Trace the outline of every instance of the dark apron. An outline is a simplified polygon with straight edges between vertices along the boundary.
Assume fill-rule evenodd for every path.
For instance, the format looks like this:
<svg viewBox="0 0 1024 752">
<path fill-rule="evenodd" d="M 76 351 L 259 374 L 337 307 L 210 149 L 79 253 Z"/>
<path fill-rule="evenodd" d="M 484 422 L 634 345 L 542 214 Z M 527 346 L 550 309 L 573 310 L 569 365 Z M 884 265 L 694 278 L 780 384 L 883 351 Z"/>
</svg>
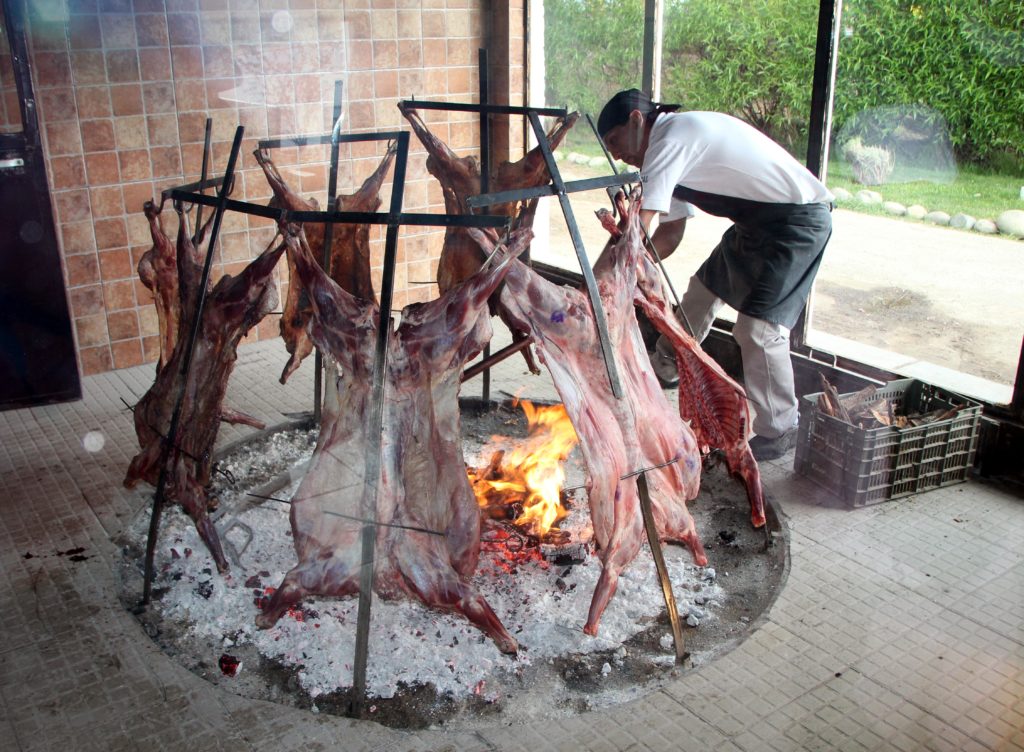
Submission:
<svg viewBox="0 0 1024 752">
<path fill-rule="evenodd" d="M 795 325 L 808 296 L 832 229 L 830 205 L 824 204 L 773 204 L 710 194 L 676 186 L 674 197 L 690 203 L 710 214 L 731 219 L 734 223 L 723 235 L 720 242 L 696 273 L 697 278 L 714 294 L 740 313 L 791 328 Z"/>
</svg>

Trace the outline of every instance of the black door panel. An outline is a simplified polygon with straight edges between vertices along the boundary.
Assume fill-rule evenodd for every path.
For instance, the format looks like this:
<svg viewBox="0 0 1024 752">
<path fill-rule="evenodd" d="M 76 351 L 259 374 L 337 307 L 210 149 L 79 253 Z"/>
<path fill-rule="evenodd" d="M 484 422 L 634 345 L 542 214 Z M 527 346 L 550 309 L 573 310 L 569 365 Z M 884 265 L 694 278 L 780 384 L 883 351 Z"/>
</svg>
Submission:
<svg viewBox="0 0 1024 752">
<path fill-rule="evenodd" d="M 6 32 L 0 48 L 0 79 L 6 86 L 16 82 L 20 111 L 12 111 L 13 96 L 5 96 L 4 122 L 0 126 L 0 258 L 0 409 L 81 398 L 81 390 L 71 323 L 42 152 L 26 54 L 24 27 L 19 3 L 0 3 Z"/>
</svg>

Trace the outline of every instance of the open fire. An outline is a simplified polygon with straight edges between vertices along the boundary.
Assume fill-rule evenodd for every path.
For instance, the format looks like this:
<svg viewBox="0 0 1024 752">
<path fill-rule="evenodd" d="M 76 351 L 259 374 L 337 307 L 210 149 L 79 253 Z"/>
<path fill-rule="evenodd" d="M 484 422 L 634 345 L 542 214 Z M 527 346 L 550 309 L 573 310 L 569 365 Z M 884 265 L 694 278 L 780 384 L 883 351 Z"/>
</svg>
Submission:
<svg viewBox="0 0 1024 752">
<path fill-rule="evenodd" d="M 467 472 L 478 502 L 485 514 L 493 519 L 509 520 L 540 540 L 552 535 L 552 528 L 568 514 L 561 500 L 561 490 L 565 480 L 564 463 L 579 440 L 563 405 L 539 406 L 525 400 L 519 402 L 528 421 L 528 435 L 524 440 L 495 435 L 483 451 L 485 456 L 490 452 L 490 459 L 486 467 L 468 468 Z"/>
</svg>

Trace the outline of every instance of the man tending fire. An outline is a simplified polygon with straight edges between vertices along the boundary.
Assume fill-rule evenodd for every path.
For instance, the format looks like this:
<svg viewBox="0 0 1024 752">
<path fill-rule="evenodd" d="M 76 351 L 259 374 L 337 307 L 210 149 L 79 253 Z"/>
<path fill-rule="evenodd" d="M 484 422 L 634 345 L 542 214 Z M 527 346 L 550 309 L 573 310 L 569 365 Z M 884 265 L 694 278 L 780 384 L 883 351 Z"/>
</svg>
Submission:
<svg viewBox="0 0 1024 752">
<path fill-rule="evenodd" d="M 776 459 L 793 447 L 797 432 L 798 406 L 789 351 L 789 333 L 804 306 L 831 232 L 830 191 L 782 148 L 758 130 L 729 115 L 710 112 L 676 112 L 678 105 L 657 104 L 643 91 L 629 88 L 614 95 L 599 114 L 598 130 L 613 157 L 640 168 L 644 189 L 641 222 L 649 230 L 655 215 L 661 218 L 651 240 L 662 259 L 672 253 L 682 240 L 687 219 L 694 215 L 693 206 L 734 222 L 692 279 L 681 303 L 681 316 L 698 343 L 708 334 L 718 309 L 725 303 L 739 311 L 733 333 L 741 349 L 747 394 L 756 410 L 750 447 L 756 460 Z M 663 386 L 677 386 L 679 379 L 670 343 L 662 336 L 650 358 Z"/>
</svg>

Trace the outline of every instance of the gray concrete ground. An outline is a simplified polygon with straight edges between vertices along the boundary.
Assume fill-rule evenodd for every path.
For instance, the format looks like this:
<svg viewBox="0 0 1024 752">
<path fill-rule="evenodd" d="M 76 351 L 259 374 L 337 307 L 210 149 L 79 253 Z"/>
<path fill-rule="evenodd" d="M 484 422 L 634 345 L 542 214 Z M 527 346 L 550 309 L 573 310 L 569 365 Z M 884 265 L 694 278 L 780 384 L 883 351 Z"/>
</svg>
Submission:
<svg viewBox="0 0 1024 752">
<path fill-rule="evenodd" d="M 793 455 L 761 465 L 768 497 L 786 522 L 791 558 L 789 577 L 772 609 L 738 648 L 653 694 L 606 712 L 586 714 L 556 723 L 492 728 L 471 734 L 432 730 L 409 733 L 241 698 L 198 678 L 162 653 L 118 602 L 114 568 L 120 554 L 110 539 L 148 502 L 148 494 L 125 491 L 119 484 L 136 445 L 130 416 L 120 399 L 133 403 L 151 384 L 152 365 L 86 378 L 80 402 L 0 413 L 0 504 L 2 508 L 0 598 L 0 750 L 509 750 L 809 750 L 1024 750 L 1024 502 L 996 485 L 975 481 L 859 510 L 842 510 L 819 488 L 792 473 Z M 285 356 L 279 341 L 242 347 L 228 402 L 272 423 L 310 406 L 311 370 L 307 364 L 286 388 L 275 381 Z M 552 396 L 547 377 L 526 377 L 518 356 L 494 371 L 494 390 L 538 398 Z M 225 428 L 220 444 L 239 438 L 249 429 Z M 477 395 L 480 382 L 469 382 L 464 393 Z M 66 553 L 79 547 L 84 558 L 75 562 Z"/>
</svg>

